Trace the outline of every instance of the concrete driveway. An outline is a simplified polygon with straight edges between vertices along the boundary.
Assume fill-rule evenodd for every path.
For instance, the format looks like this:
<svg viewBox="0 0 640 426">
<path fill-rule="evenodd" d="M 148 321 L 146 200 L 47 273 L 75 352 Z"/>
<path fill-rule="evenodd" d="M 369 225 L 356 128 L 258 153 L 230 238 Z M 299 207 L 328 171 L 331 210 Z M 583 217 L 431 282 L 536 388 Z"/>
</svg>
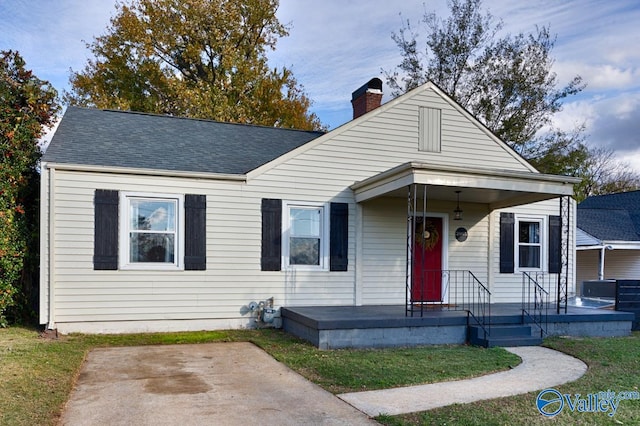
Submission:
<svg viewBox="0 0 640 426">
<path fill-rule="evenodd" d="M 213 343 L 211 344 L 155 346 L 97 349 L 89 353 L 61 419 L 62 425 L 229 425 L 268 424 L 289 425 L 362 425 L 377 424 L 361 412 L 276 361 L 259 348 L 249 343 Z"/>
</svg>

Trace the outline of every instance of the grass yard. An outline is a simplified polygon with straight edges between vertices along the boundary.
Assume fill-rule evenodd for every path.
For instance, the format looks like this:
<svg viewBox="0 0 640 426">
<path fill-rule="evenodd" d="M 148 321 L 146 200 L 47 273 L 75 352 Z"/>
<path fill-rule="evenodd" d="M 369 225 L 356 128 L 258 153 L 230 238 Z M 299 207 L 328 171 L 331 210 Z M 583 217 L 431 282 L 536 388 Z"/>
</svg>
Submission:
<svg viewBox="0 0 640 426">
<path fill-rule="evenodd" d="M 56 423 L 72 388 L 85 355 L 90 349 L 100 347 L 163 344 L 178 344 L 235 341 L 251 341 L 291 368 L 332 392 L 342 392 L 375 389 L 471 377 L 509 368 L 519 363 L 518 357 L 501 349 L 485 349 L 463 346 L 444 346 L 410 349 L 352 350 L 320 351 L 307 343 L 276 330 L 239 330 L 206 332 L 121 335 L 77 335 L 61 336 L 56 340 L 41 338 L 36 330 L 16 327 L 0 330 L 0 425 L 50 425 Z"/>
<path fill-rule="evenodd" d="M 586 413 L 572 412 L 567 406 L 554 418 L 546 418 L 539 413 L 535 405 L 538 392 L 469 404 L 451 406 L 420 413 L 406 415 L 382 417 L 376 420 L 388 425 L 640 425 L 640 400 L 631 400 L 621 401 L 616 413 L 613 417 L 600 413 Z M 580 394 L 584 396 L 602 391 L 638 391 L 640 386 L 640 332 L 634 332 L 631 337 L 617 338 L 552 338 L 545 340 L 545 346 L 570 354 L 586 362 L 589 368 L 585 376 L 578 380 L 555 388 L 563 394 Z"/>
<path fill-rule="evenodd" d="M 235 341 L 251 341 L 291 368 L 333 393 L 367 390 L 466 378 L 506 369 L 519 363 L 517 356 L 500 349 L 487 349 L 465 346 L 447 346 L 369 350 L 345 350 L 321 351 L 302 341 L 275 330 L 250 330 L 122 335 L 79 335 L 61 336 L 56 340 L 41 338 L 36 330 L 17 327 L 0 330 L 0 425 L 50 425 L 56 423 L 72 388 L 86 353 L 93 348 L 100 347 L 160 344 L 178 344 Z M 640 424 L 640 401 L 622 401 L 615 417 L 588 413 L 571 413 L 565 410 L 553 419 L 542 418 L 535 407 L 536 392 L 525 395 L 472 404 L 451 406 L 427 412 L 395 417 L 385 416 L 376 420 L 389 425 L 442 425 L 585 424 Z M 637 390 L 640 383 L 640 332 L 628 338 L 592 339 L 547 339 L 545 345 L 578 357 L 589 364 L 589 372 L 578 381 L 557 388 L 561 393 L 582 394 L 610 390 Z"/>
</svg>

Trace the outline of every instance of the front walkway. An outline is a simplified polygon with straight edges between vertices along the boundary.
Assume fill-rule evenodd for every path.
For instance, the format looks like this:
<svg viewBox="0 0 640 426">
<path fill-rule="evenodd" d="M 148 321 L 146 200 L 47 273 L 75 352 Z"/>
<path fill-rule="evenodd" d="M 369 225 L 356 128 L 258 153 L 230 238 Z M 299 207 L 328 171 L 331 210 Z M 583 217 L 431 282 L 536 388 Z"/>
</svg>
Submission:
<svg viewBox="0 0 640 426">
<path fill-rule="evenodd" d="M 458 403 L 466 403 L 521 394 L 541 390 L 576 380 L 586 373 L 588 367 L 582 361 L 557 351 L 541 347 L 505 348 L 522 359 L 522 363 L 510 370 L 471 379 L 381 390 L 341 394 L 337 396 L 372 417 L 382 414 L 394 415 L 428 410 Z"/>
</svg>

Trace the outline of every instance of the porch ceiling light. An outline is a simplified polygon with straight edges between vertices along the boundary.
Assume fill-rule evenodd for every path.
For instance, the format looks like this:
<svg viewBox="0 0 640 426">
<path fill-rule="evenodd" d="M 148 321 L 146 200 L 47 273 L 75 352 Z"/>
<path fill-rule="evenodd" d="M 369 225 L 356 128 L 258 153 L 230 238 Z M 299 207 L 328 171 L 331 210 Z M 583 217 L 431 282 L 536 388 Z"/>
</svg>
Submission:
<svg viewBox="0 0 640 426">
<path fill-rule="evenodd" d="M 459 205 L 460 199 L 459 200 L 461 190 L 457 190 L 459 191 L 455 191 L 457 195 L 457 205 L 455 209 L 454 210 L 454 216 L 453 220 L 462 220 L 462 215 L 463 211 L 460 208 L 460 203 Z"/>
</svg>

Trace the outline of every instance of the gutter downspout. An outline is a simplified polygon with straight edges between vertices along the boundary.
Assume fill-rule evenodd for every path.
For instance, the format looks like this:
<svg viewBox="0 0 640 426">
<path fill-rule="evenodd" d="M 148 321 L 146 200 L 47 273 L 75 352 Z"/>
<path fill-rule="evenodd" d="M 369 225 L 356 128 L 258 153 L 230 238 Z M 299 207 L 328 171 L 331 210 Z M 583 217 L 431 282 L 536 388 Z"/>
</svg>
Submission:
<svg viewBox="0 0 640 426">
<path fill-rule="evenodd" d="M 598 276 L 598 280 L 604 280 L 604 276 L 605 256 L 605 251 L 608 250 L 613 250 L 613 247 L 610 245 L 603 245 L 600 247 L 599 256 L 599 265 Z"/>
</svg>

